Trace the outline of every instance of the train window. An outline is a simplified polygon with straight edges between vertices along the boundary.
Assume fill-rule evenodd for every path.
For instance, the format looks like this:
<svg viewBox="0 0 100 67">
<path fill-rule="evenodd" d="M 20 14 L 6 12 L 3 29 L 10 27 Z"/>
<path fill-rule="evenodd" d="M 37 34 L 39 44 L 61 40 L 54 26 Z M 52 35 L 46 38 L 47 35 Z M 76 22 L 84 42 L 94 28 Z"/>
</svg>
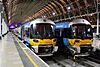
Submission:
<svg viewBox="0 0 100 67">
<path fill-rule="evenodd" d="M 90 25 L 80 24 L 76 24 L 72 26 L 72 32 L 73 38 L 92 38 L 93 34 L 92 36 L 92 29 Z"/>
<path fill-rule="evenodd" d="M 62 36 L 65 38 L 71 38 L 71 29 L 69 28 L 64 28 L 64 30 L 62 32 Z"/>
<path fill-rule="evenodd" d="M 22 33 L 23 37 L 29 37 L 29 28 L 25 28 L 27 27 L 23 28 L 23 32 Z"/>
<path fill-rule="evenodd" d="M 52 24 L 44 23 L 38 23 L 40 24 L 36 24 L 35 29 L 32 24 L 31 29 L 31 31 L 32 37 L 39 38 L 48 38 L 56 36 L 55 35 L 54 30 L 54 26 Z"/>
<path fill-rule="evenodd" d="M 55 35 L 57 38 L 61 37 L 61 33 L 62 33 L 61 29 L 56 29 L 55 31 Z"/>
<path fill-rule="evenodd" d="M 29 34 L 30 32 L 30 37 L 31 39 L 34 38 L 35 35 L 33 34 L 34 32 L 33 27 L 32 29 L 33 25 L 31 25 L 30 30 Z"/>
</svg>

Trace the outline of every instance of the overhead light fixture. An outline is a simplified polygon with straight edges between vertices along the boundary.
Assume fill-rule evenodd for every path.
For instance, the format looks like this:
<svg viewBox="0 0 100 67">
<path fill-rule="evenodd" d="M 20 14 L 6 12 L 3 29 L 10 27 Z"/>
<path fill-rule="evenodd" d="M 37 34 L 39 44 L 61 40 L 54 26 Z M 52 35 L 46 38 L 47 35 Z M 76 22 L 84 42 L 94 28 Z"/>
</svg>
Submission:
<svg viewBox="0 0 100 67">
<path fill-rule="evenodd" d="M 10 15 L 8 18 L 10 19 Z"/>
<path fill-rule="evenodd" d="M 9 5 L 9 1 L 7 4 Z"/>
<path fill-rule="evenodd" d="M 55 15 L 57 13 L 54 12 L 51 14 Z"/>
<path fill-rule="evenodd" d="M 46 18 L 46 16 L 42 16 L 42 18 Z"/>
<path fill-rule="evenodd" d="M 94 14 L 89 14 L 92 16 Z"/>
<path fill-rule="evenodd" d="M 4 7 L 2 7 L 2 8 L 4 12 Z"/>
<path fill-rule="evenodd" d="M 3 13 L 3 11 L 0 12 Z"/>
<path fill-rule="evenodd" d="M 66 8 L 69 10 L 72 8 L 69 6 Z"/>
</svg>

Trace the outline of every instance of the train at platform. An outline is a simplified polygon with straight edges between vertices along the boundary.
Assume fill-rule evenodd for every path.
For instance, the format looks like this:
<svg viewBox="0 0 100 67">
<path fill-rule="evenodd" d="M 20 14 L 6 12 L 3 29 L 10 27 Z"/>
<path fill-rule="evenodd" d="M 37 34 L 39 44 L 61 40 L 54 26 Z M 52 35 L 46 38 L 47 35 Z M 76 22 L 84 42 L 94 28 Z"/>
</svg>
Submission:
<svg viewBox="0 0 100 67">
<path fill-rule="evenodd" d="M 44 18 L 38 18 L 34 20 L 24 24 L 20 27 L 16 28 L 15 31 L 17 31 L 17 36 L 23 41 L 24 41 L 25 44 L 30 48 L 37 54 L 40 56 L 52 56 L 54 52 L 56 52 L 58 48 L 58 46 L 56 46 L 56 43 L 57 39 L 55 37 L 55 23 L 52 21 L 48 19 Z"/>
<path fill-rule="evenodd" d="M 93 33 L 91 24 L 86 20 L 84 19 L 76 19 L 71 22 L 56 22 L 56 28 L 55 32 L 56 34 L 56 38 L 59 38 L 57 40 L 57 44 L 59 47 L 58 51 L 59 50 L 66 51 L 66 52 L 70 52 L 72 54 L 70 55 L 81 56 L 89 56 L 89 53 L 91 53 L 93 49 L 92 45 L 93 39 Z"/>
</svg>

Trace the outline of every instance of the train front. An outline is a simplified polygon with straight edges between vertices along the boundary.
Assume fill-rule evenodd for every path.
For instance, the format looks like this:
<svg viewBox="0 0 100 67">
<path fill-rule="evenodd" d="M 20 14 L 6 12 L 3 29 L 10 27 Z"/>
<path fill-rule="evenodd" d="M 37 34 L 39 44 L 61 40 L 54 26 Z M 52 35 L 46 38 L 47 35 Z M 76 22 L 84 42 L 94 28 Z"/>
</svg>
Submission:
<svg viewBox="0 0 100 67">
<path fill-rule="evenodd" d="M 80 54 L 81 57 L 81 55 L 84 56 L 88 56 L 89 54 L 89 52 L 91 52 L 93 48 L 92 47 L 93 35 L 92 28 L 90 24 L 80 23 L 76 24 L 72 24 L 71 26 L 72 32 L 71 31 L 72 35 L 71 34 L 72 38 L 73 39 L 69 39 L 70 44 L 75 48 L 76 52 L 76 54 Z"/>
<path fill-rule="evenodd" d="M 49 56 L 53 55 L 53 53 L 57 51 L 58 47 L 56 45 L 56 41 L 57 41 L 55 37 L 55 31 L 54 33 L 55 25 L 50 23 L 49 24 L 48 22 L 44 20 L 44 22 L 42 23 L 37 23 L 33 24 L 35 23 L 31 24 L 30 29 L 30 43 L 32 46 L 34 50 L 34 52 L 41 56 Z M 48 23 L 44 23 L 45 22 L 46 22 Z"/>
</svg>

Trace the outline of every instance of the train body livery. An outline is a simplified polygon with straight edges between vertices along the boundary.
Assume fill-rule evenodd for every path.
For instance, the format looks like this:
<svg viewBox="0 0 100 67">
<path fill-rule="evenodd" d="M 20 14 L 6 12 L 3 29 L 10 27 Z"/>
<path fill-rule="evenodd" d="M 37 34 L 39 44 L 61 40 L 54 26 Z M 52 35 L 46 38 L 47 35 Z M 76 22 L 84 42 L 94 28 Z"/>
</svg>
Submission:
<svg viewBox="0 0 100 67">
<path fill-rule="evenodd" d="M 60 47 L 64 45 L 66 47 L 74 54 L 75 53 L 76 54 L 80 54 L 80 57 L 82 55 L 83 56 L 87 56 L 88 54 L 86 53 L 92 51 L 92 45 L 91 47 L 92 44 L 93 36 L 91 24 L 86 20 L 84 19 L 75 19 L 77 20 L 73 20 L 72 22 L 64 22 L 56 23 L 56 37 L 61 40 L 57 41 L 59 42 L 63 42 L 62 43 L 58 43 L 58 44 Z"/>
<path fill-rule="evenodd" d="M 31 47 L 34 52 L 41 56 L 49 56 L 53 55 L 53 53 L 57 51 L 58 47 L 56 45 L 57 38 L 56 40 L 55 35 L 55 30 L 54 32 L 55 28 L 55 23 L 53 21 L 43 18 L 40 18 L 36 19 L 25 24 L 20 27 L 21 32 L 19 33 L 21 34 L 20 37 L 23 41 L 24 39 L 24 41 L 28 47 Z"/>
</svg>

